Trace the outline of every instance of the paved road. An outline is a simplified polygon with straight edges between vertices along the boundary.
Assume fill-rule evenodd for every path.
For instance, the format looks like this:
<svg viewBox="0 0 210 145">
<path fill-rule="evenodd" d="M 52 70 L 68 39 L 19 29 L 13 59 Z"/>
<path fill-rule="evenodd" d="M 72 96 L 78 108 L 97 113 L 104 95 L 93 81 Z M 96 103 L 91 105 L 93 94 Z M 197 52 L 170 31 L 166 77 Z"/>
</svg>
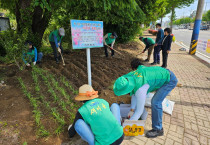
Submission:
<svg viewBox="0 0 210 145">
<path fill-rule="evenodd" d="M 191 39 L 193 30 L 181 29 L 177 30 L 173 30 L 173 34 L 175 35 L 176 39 L 176 40 L 181 41 L 187 46 L 190 46 Z M 200 31 L 199 38 L 199 40 L 203 40 L 208 41 L 206 40 L 210 39 L 210 31 Z M 208 53 L 205 51 L 201 50 L 198 48 L 197 50 L 202 53 L 210 57 L 210 53 Z"/>
</svg>

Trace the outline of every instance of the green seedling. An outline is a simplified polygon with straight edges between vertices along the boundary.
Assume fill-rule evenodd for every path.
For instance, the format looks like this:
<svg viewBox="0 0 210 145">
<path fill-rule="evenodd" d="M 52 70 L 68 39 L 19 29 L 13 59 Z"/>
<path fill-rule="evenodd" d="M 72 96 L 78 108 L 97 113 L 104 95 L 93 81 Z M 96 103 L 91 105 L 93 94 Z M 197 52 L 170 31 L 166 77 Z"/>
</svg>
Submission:
<svg viewBox="0 0 210 145">
<path fill-rule="evenodd" d="M 38 81 L 38 77 L 34 70 L 34 68 L 32 72 L 32 77 L 34 81 L 35 85 L 35 91 L 38 92 L 40 91 L 40 89 Z"/>
<path fill-rule="evenodd" d="M 55 131 L 56 136 L 57 135 L 61 135 L 60 134 L 63 130 L 63 126 L 59 126 Z"/>
<path fill-rule="evenodd" d="M 40 111 L 36 110 L 34 110 L 33 113 L 34 113 L 35 121 L 38 127 L 39 125 L 40 127 L 40 120 L 42 113 Z"/>
<path fill-rule="evenodd" d="M 69 82 L 69 80 L 68 82 L 65 76 L 62 76 L 60 79 L 63 84 L 70 89 L 73 93 L 73 94 L 77 95 L 75 94 L 78 94 L 78 91 L 75 90 Z"/>
<path fill-rule="evenodd" d="M 64 116 L 61 117 L 59 113 L 60 112 L 57 112 L 56 108 L 52 108 L 52 110 L 51 108 L 52 114 L 60 124 L 60 125 L 64 126 L 65 124 Z"/>
<path fill-rule="evenodd" d="M 48 136 L 49 134 L 50 133 L 46 131 L 41 123 L 40 118 L 41 120 L 42 112 L 38 109 L 39 105 L 38 107 L 38 103 L 35 97 L 34 99 L 31 94 L 29 93 L 31 92 L 28 92 L 26 87 L 22 79 L 20 78 L 18 78 L 19 81 L 21 85 L 23 91 L 25 95 L 29 98 L 30 102 L 33 107 L 34 111 L 33 109 L 34 116 L 33 114 L 36 124 L 39 128 L 38 132 L 40 132 L 39 135 L 45 137 L 43 136 Z M 43 95 L 42 98 L 44 98 Z"/>
<path fill-rule="evenodd" d="M 50 134 L 50 132 L 46 130 L 45 129 L 43 125 L 42 124 L 38 130 L 37 135 L 38 133 L 38 136 L 44 137 L 48 137 Z"/>
</svg>

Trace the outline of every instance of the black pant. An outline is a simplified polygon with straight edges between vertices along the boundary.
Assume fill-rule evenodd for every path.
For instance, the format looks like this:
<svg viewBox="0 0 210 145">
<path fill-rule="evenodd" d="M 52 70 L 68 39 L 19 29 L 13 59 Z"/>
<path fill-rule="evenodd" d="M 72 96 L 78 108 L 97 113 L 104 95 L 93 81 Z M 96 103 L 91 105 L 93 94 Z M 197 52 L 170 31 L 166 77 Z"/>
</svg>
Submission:
<svg viewBox="0 0 210 145">
<path fill-rule="evenodd" d="M 108 51 L 107 50 L 108 46 L 104 45 L 105 55 L 107 58 L 108 56 Z M 114 51 L 115 50 L 111 49 L 111 56 L 114 56 Z M 110 47 L 112 46 L 110 45 L 109 45 Z"/>
<path fill-rule="evenodd" d="M 56 42 L 51 42 L 50 40 L 51 47 L 52 47 L 55 60 L 59 59 L 60 60 L 61 59 L 61 55 L 58 56 L 57 53 L 57 49 L 55 43 Z M 60 43 L 61 54 L 62 52 L 63 54 L 63 49 Z"/>
<path fill-rule="evenodd" d="M 167 63 L 168 55 L 167 50 L 162 50 L 162 54 L 163 62 L 162 67 L 166 67 L 165 68 L 167 67 Z"/>
<path fill-rule="evenodd" d="M 117 140 L 113 143 L 110 145 L 119 145 L 123 142 L 124 136 L 124 132 L 123 135 Z"/>
</svg>

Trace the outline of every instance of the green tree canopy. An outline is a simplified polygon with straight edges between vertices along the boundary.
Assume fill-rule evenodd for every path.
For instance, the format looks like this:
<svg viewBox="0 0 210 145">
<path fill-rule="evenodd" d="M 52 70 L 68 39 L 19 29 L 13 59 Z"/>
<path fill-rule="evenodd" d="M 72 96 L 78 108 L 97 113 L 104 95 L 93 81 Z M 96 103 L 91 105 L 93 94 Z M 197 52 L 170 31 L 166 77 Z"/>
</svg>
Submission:
<svg viewBox="0 0 210 145">
<path fill-rule="evenodd" d="M 203 14 L 202 20 L 205 21 L 210 21 L 210 10 L 207 11 L 207 12 Z"/>
<path fill-rule="evenodd" d="M 76 0 L 72 1 L 66 0 L 15 0 L 11 1 L 5 0 L 0 0 L 0 4 L 2 8 L 7 9 L 16 16 L 17 26 L 17 32 L 20 34 L 24 32 L 28 34 L 28 38 L 33 40 L 40 47 L 43 35 L 48 25 L 53 23 L 59 26 L 69 28 L 69 19 L 76 19 L 87 20 L 85 19 L 94 20 L 102 20 L 105 24 L 105 29 L 111 31 L 115 28 L 118 33 L 125 32 L 127 36 L 121 39 L 124 41 L 130 40 L 133 34 L 139 32 L 133 30 L 138 29 L 140 23 L 143 23 L 145 20 L 145 14 L 150 7 L 147 5 L 151 5 L 154 0 L 147 0 L 148 4 L 141 2 L 137 0 L 101 0 Z M 144 11 L 141 9 L 144 8 Z"/>
<path fill-rule="evenodd" d="M 175 8 L 182 8 L 186 6 L 188 6 L 194 2 L 194 0 L 167 0 L 168 2 L 168 6 L 171 10 L 171 23 L 170 21 L 171 29 L 172 29 L 173 22 L 175 19 Z"/>
<path fill-rule="evenodd" d="M 184 17 L 186 18 L 181 18 L 174 21 L 172 22 L 176 25 L 178 25 L 190 23 L 194 22 L 193 19 L 192 19 L 188 17 Z"/>
</svg>

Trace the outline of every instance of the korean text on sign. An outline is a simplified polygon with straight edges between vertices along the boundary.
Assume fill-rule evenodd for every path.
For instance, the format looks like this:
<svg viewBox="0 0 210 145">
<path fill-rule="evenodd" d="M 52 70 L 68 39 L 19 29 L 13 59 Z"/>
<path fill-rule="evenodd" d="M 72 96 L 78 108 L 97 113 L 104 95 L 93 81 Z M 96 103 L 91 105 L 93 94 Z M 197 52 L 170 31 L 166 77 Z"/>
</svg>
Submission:
<svg viewBox="0 0 210 145">
<path fill-rule="evenodd" d="M 73 49 L 91 48 L 99 47 L 103 47 L 103 22 L 101 21 L 94 21 L 76 20 L 71 20 L 71 27 L 72 39 L 72 43 Z"/>
</svg>

